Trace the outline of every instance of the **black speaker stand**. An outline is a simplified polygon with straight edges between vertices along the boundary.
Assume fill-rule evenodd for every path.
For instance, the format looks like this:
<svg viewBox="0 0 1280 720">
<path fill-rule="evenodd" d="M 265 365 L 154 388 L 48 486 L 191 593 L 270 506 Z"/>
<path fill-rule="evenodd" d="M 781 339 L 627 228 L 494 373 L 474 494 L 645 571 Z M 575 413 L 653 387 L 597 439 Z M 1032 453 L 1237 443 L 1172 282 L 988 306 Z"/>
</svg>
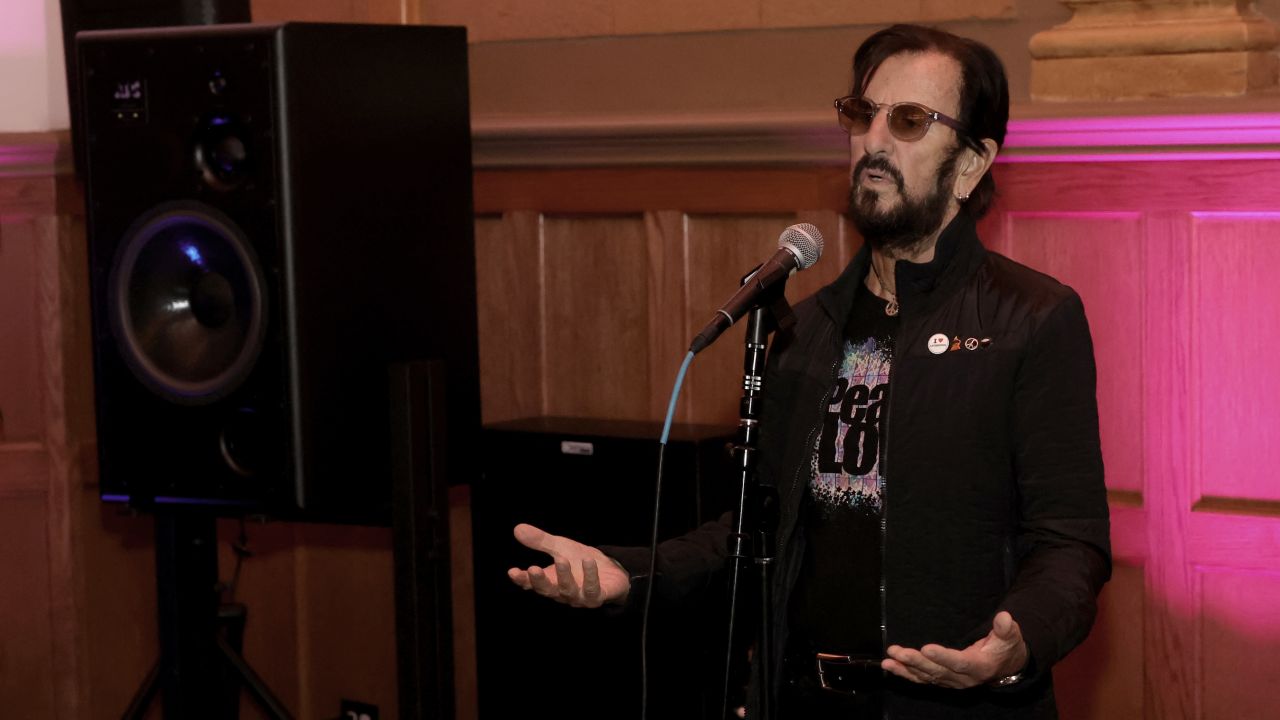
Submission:
<svg viewBox="0 0 1280 720">
<path fill-rule="evenodd" d="M 450 720 L 455 717 L 453 665 L 449 530 L 447 434 L 445 424 L 448 413 L 445 362 L 438 359 L 395 363 L 389 367 L 389 401 L 391 436 L 392 499 L 399 717 Z"/>
<path fill-rule="evenodd" d="M 241 656 L 247 610 L 240 604 L 219 604 L 216 517 L 197 508 L 181 507 L 154 507 L 158 612 L 161 655 L 130 702 L 123 716 L 124 720 L 142 720 L 158 692 L 163 695 L 163 719 L 168 720 L 236 720 L 239 715 L 239 697 L 242 686 L 269 718 L 292 720 L 291 714 Z"/>
</svg>

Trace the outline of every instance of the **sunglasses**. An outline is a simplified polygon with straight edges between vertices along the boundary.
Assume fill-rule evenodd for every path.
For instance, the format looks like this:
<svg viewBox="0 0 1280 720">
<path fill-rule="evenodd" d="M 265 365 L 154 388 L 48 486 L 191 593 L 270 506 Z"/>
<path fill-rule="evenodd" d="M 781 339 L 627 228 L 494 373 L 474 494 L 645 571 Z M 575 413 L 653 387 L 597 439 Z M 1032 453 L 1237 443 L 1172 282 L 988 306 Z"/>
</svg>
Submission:
<svg viewBox="0 0 1280 720">
<path fill-rule="evenodd" d="M 886 117 L 888 127 L 892 135 L 899 140 L 911 142 L 921 139 L 935 121 L 953 129 L 967 142 L 972 143 L 966 126 L 956 119 L 917 103 L 903 102 L 887 105 L 856 96 L 848 96 L 834 100 L 840 126 L 851 136 L 859 136 L 868 132 L 874 118 L 881 108 L 887 108 Z"/>
</svg>

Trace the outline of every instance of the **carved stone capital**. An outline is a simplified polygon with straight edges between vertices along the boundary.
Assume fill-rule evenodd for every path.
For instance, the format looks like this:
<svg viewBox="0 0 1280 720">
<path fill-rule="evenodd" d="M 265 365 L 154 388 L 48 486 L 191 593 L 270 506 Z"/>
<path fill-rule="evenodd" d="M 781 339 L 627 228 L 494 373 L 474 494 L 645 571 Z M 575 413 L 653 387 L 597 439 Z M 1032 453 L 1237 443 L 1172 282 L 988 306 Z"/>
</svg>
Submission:
<svg viewBox="0 0 1280 720">
<path fill-rule="evenodd" d="M 1054 101 L 1143 99 L 1194 96 L 1238 96 L 1275 88 L 1280 84 L 1280 61 L 1276 53 L 1280 32 L 1272 21 L 1256 12 L 1248 0 L 1061 0 L 1074 14 L 1068 22 L 1033 36 L 1029 44 L 1032 58 L 1031 94 L 1034 100 Z"/>
</svg>

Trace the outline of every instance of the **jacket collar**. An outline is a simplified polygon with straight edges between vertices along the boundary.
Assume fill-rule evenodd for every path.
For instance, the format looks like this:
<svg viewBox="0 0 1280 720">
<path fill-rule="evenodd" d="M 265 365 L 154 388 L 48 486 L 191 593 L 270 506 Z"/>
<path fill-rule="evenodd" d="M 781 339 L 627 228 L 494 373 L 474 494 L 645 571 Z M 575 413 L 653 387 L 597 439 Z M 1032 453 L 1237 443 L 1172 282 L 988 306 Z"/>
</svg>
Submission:
<svg viewBox="0 0 1280 720">
<path fill-rule="evenodd" d="M 974 220 L 962 211 L 952 220 L 939 237 L 933 259 L 926 263 L 899 261 L 895 266 L 895 286 L 898 290 L 898 299 L 904 311 L 913 314 L 931 309 L 944 300 L 958 287 L 985 258 L 986 252 L 978 237 Z M 870 248 L 865 242 L 862 247 L 834 282 L 819 291 L 818 300 L 828 314 L 843 328 L 858 288 L 869 271 L 870 259 Z"/>
</svg>

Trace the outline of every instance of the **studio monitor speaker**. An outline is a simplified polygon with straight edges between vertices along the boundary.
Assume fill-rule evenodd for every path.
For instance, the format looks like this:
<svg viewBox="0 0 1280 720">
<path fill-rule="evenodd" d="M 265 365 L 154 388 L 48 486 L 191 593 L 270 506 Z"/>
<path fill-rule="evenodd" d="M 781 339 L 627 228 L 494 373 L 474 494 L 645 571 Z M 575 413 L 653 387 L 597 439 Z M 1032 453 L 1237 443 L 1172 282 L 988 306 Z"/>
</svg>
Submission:
<svg viewBox="0 0 1280 720">
<path fill-rule="evenodd" d="M 59 0 L 69 104 L 71 113 L 75 166 L 78 173 L 83 173 L 84 164 L 83 129 L 79 123 L 78 66 L 75 49 L 75 35 L 82 31 L 189 25 L 205 25 L 249 22 L 251 18 L 250 0 Z"/>
<path fill-rule="evenodd" d="M 101 489 L 104 498 L 140 503 L 195 503 L 311 519 L 385 523 L 390 519 L 388 367 L 399 361 L 434 360 L 443 366 L 451 480 L 466 480 L 478 440 L 479 408 L 466 40 L 463 28 L 283 23 L 81 33 L 79 37 L 80 104 L 86 143 L 86 188 Z"/>
</svg>

